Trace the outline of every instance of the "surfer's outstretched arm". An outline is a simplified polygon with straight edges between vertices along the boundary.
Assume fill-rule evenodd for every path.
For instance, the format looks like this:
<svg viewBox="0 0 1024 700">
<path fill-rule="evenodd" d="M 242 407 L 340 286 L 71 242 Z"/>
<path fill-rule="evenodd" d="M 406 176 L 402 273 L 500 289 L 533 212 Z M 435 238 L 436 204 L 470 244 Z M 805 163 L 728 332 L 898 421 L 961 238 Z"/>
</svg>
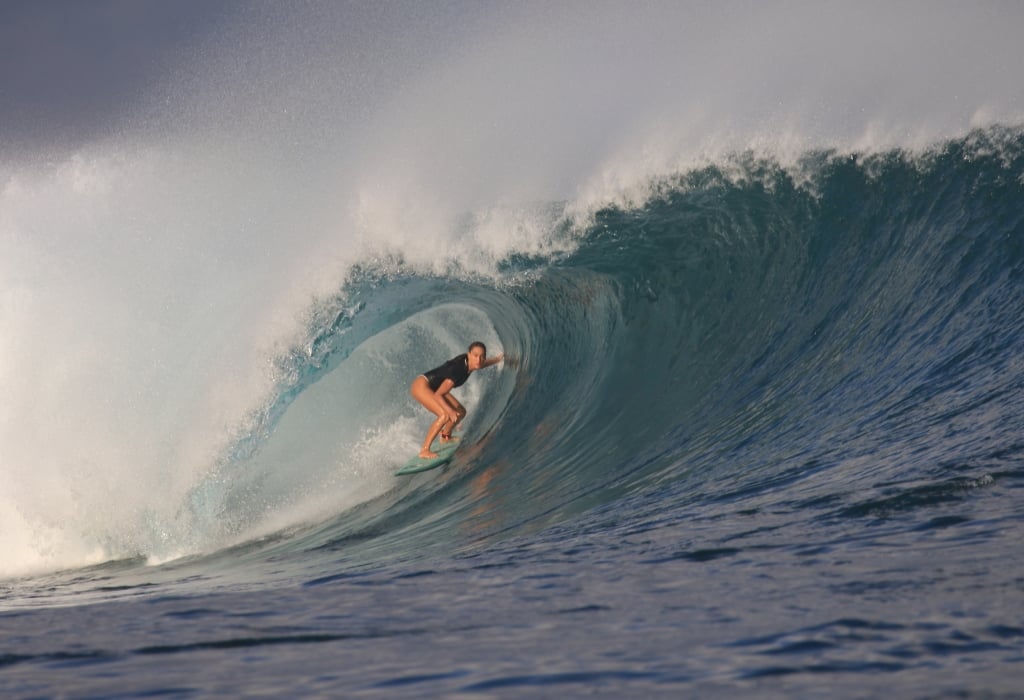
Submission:
<svg viewBox="0 0 1024 700">
<path fill-rule="evenodd" d="M 484 368 L 500 363 L 504 360 L 504 353 L 500 353 L 499 355 L 489 358 L 488 358 L 481 363 L 480 368 Z"/>
</svg>

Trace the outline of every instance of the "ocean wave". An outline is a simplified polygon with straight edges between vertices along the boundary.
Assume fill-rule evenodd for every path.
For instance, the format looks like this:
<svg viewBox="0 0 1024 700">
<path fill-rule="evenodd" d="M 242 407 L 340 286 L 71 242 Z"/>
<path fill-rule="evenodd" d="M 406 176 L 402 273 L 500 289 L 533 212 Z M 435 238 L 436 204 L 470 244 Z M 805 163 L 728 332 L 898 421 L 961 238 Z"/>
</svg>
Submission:
<svg viewBox="0 0 1024 700">
<path fill-rule="evenodd" d="M 396 257 L 366 257 L 335 292 L 315 302 L 299 340 L 275 356 L 271 397 L 235 425 L 234 436 L 182 492 L 163 505 L 138 505 L 115 526 L 82 533 L 98 560 L 140 557 L 154 563 L 197 556 L 256 558 L 288 555 L 316 569 L 318 556 L 343 549 L 351 562 L 364 563 L 445 548 L 465 548 L 550 525 L 659 484 L 690 504 L 778 491 L 778 498 L 831 501 L 870 483 L 952 462 L 968 462 L 978 445 L 1004 441 L 1021 398 L 1012 368 L 1019 366 L 1021 237 L 1022 137 L 1019 129 L 996 127 L 916 153 L 806 153 L 798 167 L 747 154 L 652 182 L 643 202 L 594 210 L 583 228 L 565 202 L 530 206 L 547 222 L 546 248 L 508 255 L 486 276 L 451 261 L 439 268 Z M 459 352 L 477 338 L 519 360 L 517 365 L 479 373 L 459 392 L 470 411 L 463 450 L 448 469 L 412 479 L 394 478 L 393 471 L 415 449 L 430 419 L 407 395 L 411 377 Z M 488 216 L 463 219 L 466 241 Z"/>
</svg>

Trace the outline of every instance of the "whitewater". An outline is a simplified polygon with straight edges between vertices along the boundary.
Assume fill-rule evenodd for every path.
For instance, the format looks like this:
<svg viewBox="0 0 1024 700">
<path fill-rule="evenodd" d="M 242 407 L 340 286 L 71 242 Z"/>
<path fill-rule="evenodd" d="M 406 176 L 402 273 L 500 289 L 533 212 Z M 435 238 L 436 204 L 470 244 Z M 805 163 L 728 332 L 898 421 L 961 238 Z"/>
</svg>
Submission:
<svg viewBox="0 0 1024 700">
<path fill-rule="evenodd" d="M 89 137 L 28 138 L 0 125 L 0 688 L 4 697 L 273 696 L 372 697 L 1015 697 L 1024 676 L 1024 439 L 1024 87 L 1023 12 L 1013 4 L 659 4 L 248 4 L 232 5 Z M 411 380 L 479 340 L 517 361 L 478 372 L 454 392 L 469 410 L 457 456 L 444 468 L 405 478 L 393 474 L 417 449 L 432 418 L 408 395 Z"/>
</svg>

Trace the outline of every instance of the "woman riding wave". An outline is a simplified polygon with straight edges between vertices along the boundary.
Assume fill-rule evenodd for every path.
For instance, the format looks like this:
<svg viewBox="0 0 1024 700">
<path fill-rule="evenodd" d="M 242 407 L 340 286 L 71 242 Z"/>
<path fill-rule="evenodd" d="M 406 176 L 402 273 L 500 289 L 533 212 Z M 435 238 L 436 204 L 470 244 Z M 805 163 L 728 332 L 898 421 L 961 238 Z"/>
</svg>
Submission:
<svg viewBox="0 0 1024 700">
<path fill-rule="evenodd" d="M 482 342 L 476 341 L 469 345 L 468 351 L 417 377 L 411 384 L 410 393 L 416 400 L 437 417 L 430 427 L 418 456 L 427 459 L 439 456 L 429 448 L 439 433 L 442 442 L 446 443 L 459 439 L 452 436 L 452 431 L 466 415 L 466 410 L 458 400 L 450 393 L 452 389 L 465 383 L 472 372 L 502 362 L 504 358 L 504 354 L 488 359 L 486 355 L 486 347 Z"/>
</svg>

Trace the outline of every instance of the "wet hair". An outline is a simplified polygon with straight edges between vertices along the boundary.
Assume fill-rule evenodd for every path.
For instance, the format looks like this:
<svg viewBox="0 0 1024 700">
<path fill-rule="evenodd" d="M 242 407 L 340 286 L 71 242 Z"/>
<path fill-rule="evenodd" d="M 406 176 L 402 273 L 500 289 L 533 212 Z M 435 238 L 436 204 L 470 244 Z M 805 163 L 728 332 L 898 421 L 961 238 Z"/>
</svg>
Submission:
<svg viewBox="0 0 1024 700">
<path fill-rule="evenodd" d="M 487 350 L 485 344 L 479 341 L 473 341 L 469 346 L 467 352 L 471 352 L 475 347 L 479 347 L 483 352 L 486 357 Z"/>
</svg>

